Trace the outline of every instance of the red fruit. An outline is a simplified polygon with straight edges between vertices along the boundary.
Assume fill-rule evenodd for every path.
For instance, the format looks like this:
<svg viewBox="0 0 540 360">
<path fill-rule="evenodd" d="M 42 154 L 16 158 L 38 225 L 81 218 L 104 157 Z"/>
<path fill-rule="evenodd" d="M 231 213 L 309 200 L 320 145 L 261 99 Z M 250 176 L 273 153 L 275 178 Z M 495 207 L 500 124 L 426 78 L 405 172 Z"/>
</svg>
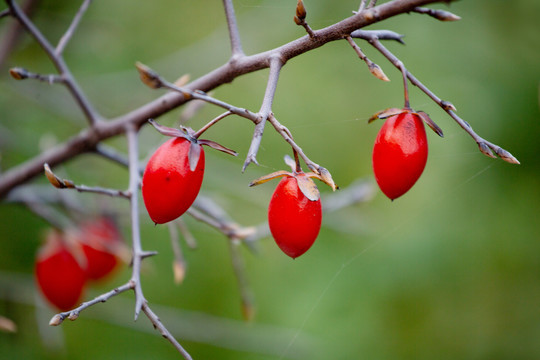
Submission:
<svg viewBox="0 0 540 360">
<path fill-rule="evenodd" d="M 159 147 L 149 160 L 142 181 L 142 194 L 146 208 L 152 220 L 157 224 L 162 224 L 173 220 L 179 217 L 191 206 L 198 194 L 203 180 L 205 159 L 204 151 L 200 145 L 195 145 L 200 148 L 200 156 L 194 171 L 190 170 L 188 155 L 191 143 L 188 139 L 177 137 L 167 141 Z"/>
<path fill-rule="evenodd" d="M 47 235 L 45 244 L 39 249 L 36 260 L 35 269 L 35 275 L 39 288 L 46 299 L 57 308 L 62 311 L 70 310 L 77 305 L 81 299 L 86 281 L 86 273 L 81 267 L 71 251 L 72 249 L 67 246 L 60 233 L 55 231 L 50 231 Z"/>
<path fill-rule="evenodd" d="M 118 263 L 118 259 L 116 255 L 121 245 L 121 236 L 114 222 L 110 219 L 104 217 L 81 224 L 80 228 L 77 235 L 80 239 L 82 245 L 82 249 L 86 257 L 87 262 L 86 269 L 86 276 L 92 280 L 99 280 L 104 278 L 112 272 L 116 267 Z"/>
<path fill-rule="evenodd" d="M 409 112 L 405 112 L 389 117 L 381 128 L 375 141 L 372 160 L 375 178 L 380 188 L 385 195 L 392 200 L 401 196 L 409 190 L 415 183 L 423 172 L 427 161 L 428 149 L 426 134 L 422 120 L 418 114 Z"/>
<path fill-rule="evenodd" d="M 269 226 L 274 239 L 282 251 L 290 257 L 295 258 L 306 252 L 313 244 L 320 230 L 322 218 L 322 213 L 320 199 L 313 201 L 309 200 L 302 192 L 299 188 L 295 177 L 288 176 L 282 179 L 275 190 L 269 205 L 268 214 Z M 307 176 L 304 174 L 300 174 L 296 176 Z"/>
</svg>

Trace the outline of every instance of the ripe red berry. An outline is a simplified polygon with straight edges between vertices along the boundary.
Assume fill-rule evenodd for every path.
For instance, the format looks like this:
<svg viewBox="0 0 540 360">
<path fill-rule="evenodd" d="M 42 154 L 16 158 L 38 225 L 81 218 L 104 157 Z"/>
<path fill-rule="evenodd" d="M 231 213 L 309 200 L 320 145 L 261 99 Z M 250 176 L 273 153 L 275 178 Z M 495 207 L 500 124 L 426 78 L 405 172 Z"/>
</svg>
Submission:
<svg viewBox="0 0 540 360">
<path fill-rule="evenodd" d="M 428 149 L 426 134 L 422 119 L 417 113 L 407 111 L 389 117 L 381 128 L 375 141 L 372 160 L 375 178 L 382 192 L 389 198 L 393 200 L 403 195 L 413 186 L 423 172 L 427 161 Z"/>
<path fill-rule="evenodd" d="M 117 228 L 115 223 L 109 218 L 104 217 L 83 223 L 77 231 L 77 235 L 82 245 L 82 249 L 87 260 L 86 269 L 86 276 L 92 280 L 101 280 L 111 273 L 118 266 L 118 259 L 117 254 L 121 245 L 121 235 Z"/>
<path fill-rule="evenodd" d="M 273 238 L 282 251 L 290 257 L 295 258 L 306 252 L 313 244 L 318 235 L 321 226 L 322 216 L 321 204 L 320 199 L 313 201 L 308 199 L 299 188 L 296 177 L 287 176 L 281 180 L 276 189 L 269 204 L 268 215 L 269 225 Z M 307 176 L 303 173 L 295 176 Z"/>
<path fill-rule="evenodd" d="M 176 137 L 167 141 L 159 147 L 149 160 L 142 179 L 142 195 L 147 210 L 152 220 L 157 224 L 162 224 L 173 220 L 179 217 L 191 206 L 198 194 L 203 180 L 205 162 L 204 151 L 200 145 L 194 144 L 200 148 L 200 156 L 194 171 L 190 169 L 188 154 L 192 143 L 187 139 L 180 137 Z"/>
<path fill-rule="evenodd" d="M 35 275 L 39 288 L 46 299 L 59 310 L 64 311 L 71 309 L 76 306 L 81 299 L 86 281 L 86 274 L 67 245 L 59 232 L 51 231 L 47 235 L 45 244 L 39 249 L 36 260 L 35 269 Z"/>
</svg>

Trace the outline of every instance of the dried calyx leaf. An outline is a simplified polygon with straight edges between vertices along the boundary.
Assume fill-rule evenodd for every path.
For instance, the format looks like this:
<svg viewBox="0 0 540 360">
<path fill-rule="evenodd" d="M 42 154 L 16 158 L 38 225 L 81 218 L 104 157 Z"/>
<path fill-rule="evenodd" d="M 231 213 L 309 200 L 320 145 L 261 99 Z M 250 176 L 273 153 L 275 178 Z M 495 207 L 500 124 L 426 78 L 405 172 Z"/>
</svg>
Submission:
<svg viewBox="0 0 540 360">
<path fill-rule="evenodd" d="M 297 167 L 295 160 L 292 159 L 289 155 L 285 155 L 284 157 L 284 161 L 286 165 L 288 165 L 291 169 L 291 171 L 295 172 Z"/>
<path fill-rule="evenodd" d="M 156 122 L 152 119 L 147 120 L 157 131 L 163 135 L 173 137 L 181 137 L 191 141 L 194 140 L 187 132 L 187 128 L 182 127 L 182 130 L 178 128 L 173 128 L 161 125 Z"/>
<path fill-rule="evenodd" d="M 416 113 L 435 133 L 441 137 L 444 137 L 442 129 L 430 118 L 428 114 L 422 111 L 420 111 Z"/>
<path fill-rule="evenodd" d="M 280 170 L 280 171 L 265 175 L 252 181 L 249 185 L 250 187 L 259 185 L 267 182 L 276 178 L 288 176 L 293 177 L 294 175 L 290 172 L 284 170 Z"/>
<path fill-rule="evenodd" d="M 404 110 L 399 108 L 387 108 L 387 109 L 379 111 L 369 118 L 368 123 L 370 123 L 378 119 L 385 119 L 392 116 L 397 115 L 403 112 L 404 112 Z"/>
<path fill-rule="evenodd" d="M 194 171 L 198 163 L 201 151 L 201 146 L 205 145 L 217 150 L 221 151 L 234 156 L 239 155 L 235 151 L 210 140 L 204 139 L 197 139 L 195 136 L 196 132 L 192 129 L 188 127 L 173 128 L 161 125 L 156 122 L 152 119 L 148 119 L 149 123 L 160 133 L 166 136 L 183 138 L 187 140 L 191 143 L 188 154 L 188 158 L 190 166 L 190 170 Z"/>
<path fill-rule="evenodd" d="M 202 148 L 201 147 L 196 141 L 191 141 L 188 153 L 188 158 L 190 169 L 193 172 L 196 168 L 199 161 Z"/>
<path fill-rule="evenodd" d="M 201 145 L 205 145 L 217 150 L 224 152 L 233 156 L 237 156 L 238 154 L 237 152 L 222 145 L 216 142 L 210 140 L 204 139 L 199 139 L 198 142 Z"/>
<path fill-rule="evenodd" d="M 320 193 L 314 181 L 310 177 L 303 173 L 294 175 L 297 181 L 297 184 L 301 192 L 311 201 L 316 201 L 320 199 Z"/>
</svg>

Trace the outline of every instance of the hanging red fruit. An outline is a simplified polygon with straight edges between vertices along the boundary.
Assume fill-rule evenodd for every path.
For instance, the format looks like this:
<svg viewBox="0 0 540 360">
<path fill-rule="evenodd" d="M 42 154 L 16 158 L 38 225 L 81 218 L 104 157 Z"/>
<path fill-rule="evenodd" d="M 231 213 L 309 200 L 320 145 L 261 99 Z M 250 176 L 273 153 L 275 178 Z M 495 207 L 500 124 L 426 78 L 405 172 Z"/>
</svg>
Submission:
<svg viewBox="0 0 540 360">
<path fill-rule="evenodd" d="M 188 128 L 178 129 L 170 128 L 159 125 L 151 121 L 155 128 L 164 135 L 173 136 L 173 139 L 168 140 L 157 149 L 148 162 L 142 180 L 142 194 L 145 205 L 151 219 L 157 224 L 163 224 L 178 218 L 192 205 L 198 194 L 203 180 L 205 163 L 204 151 L 201 145 L 206 145 L 236 156 L 235 152 L 209 140 L 201 140 L 196 137 L 194 131 Z"/>
<path fill-rule="evenodd" d="M 76 229 L 74 234 L 81 243 L 83 251 L 87 261 L 86 268 L 86 276 L 92 280 L 100 280 L 105 278 L 115 270 L 119 263 L 119 256 L 125 247 L 122 240 L 122 237 L 114 221 L 107 217 L 96 218 L 83 223 Z"/>
<path fill-rule="evenodd" d="M 87 278 L 86 273 L 81 264 L 85 260 L 81 258 L 82 254 L 80 247 L 76 244 L 68 244 L 59 232 L 55 231 L 50 231 L 46 236 L 46 240 L 44 244 L 38 251 L 35 266 L 35 274 L 38 286 L 44 297 L 53 305 L 61 311 L 66 311 L 75 307 L 79 302 L 82 297 Z"/>
<path fill-rule="evenodd" d="M 313 244 L 317 237 L 320 230 L 322 218 L 322 212 L 320 199 L 314 200 L 310 200 L 303 194 L 298 185 L 296 177 L 285 177 L 280 182 L 274 192 L 268 208 L 268 218 L 270 230 L 276 243 L 283 252 L 292 258 L 295 258 L 305 253 Z M 304 174 L 296 176 L 307 176 Z"/>
<path fill-rule="evenodd" d="M 253 181 L 250 186 L 258 185 L 279 177 L 283 177 L 273 194 L 268 209 L 268 220 L 271 233 L 278 247 L 287 255 L 294 259 L 303 254 L 313 245 L 319 233 L 322 220 L 322 210 L 319 192 L 316 185 L 311 178 L 317 178 L 331 186 L 335 191 L 336 187 L 329 173 L 326 169 L 321 168 L 322 175 L 311 173 L 304 173 L 300 168 L 298 161 L 294 162 L 290 157 L 286 156 L 284 161 L 291 166 L 293 172 L 280 171 L 267 175 Z"/>
<path fill-rule="evenodd" d="M 423 112 L 413 112 L 409 109 L 389 109 L 371 118 L 387 118 L 377 136 L 373 150 L 372 162 L 375 178 L 382 192 L 389 198 L 393 200 L 403 195 L 414 185 L 421 175 L 426 165 L 428 153 L 428 147 L 426 133 L 424 127 L 423 120 L 442 137 L 442 130 Z"/>
</svg>

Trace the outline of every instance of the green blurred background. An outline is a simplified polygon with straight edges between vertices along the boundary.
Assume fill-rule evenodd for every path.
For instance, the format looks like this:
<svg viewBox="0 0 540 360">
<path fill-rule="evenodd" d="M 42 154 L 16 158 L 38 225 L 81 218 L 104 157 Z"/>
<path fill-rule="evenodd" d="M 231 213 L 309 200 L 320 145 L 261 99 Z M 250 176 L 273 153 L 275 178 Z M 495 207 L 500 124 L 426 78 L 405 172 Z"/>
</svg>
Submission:
<svg viewBox="0 0 540 360">
<path fill-rule="evenodd" d="M 540 359 L 540 163 L 539 159 L 540 3 L 536 0 L 481 0 L 454 2 L 449 9 L 463 18 L 459 22 L 443 23 L 419 14 L 402 15 L 369 28 L 394 30 L 405 35 L 406 45 L 386 44 L 422 82 L 442 98 L 451 101 L 465 120 L 483 137 L 506 148 L 522 162 L 517 166 L 483 156 L 472 139 L 420 91 L 411 88 L 411 106 L 429 113 L 445 132 L 443 140 L 430 132 L 430 154 L 425 173 L 410 192 L 392 203 L 377 190 L 374 200 L 325 215 L 320 236 L 310 251 L 295 261 L 282 254 L 270 237 L 260 241 L 258 255 L 241 248 L 258 311 L 253 323 L 242 322 L 238 289 L 231 265 L 227 239 L 201 223 L 185 218 L 199 243 L 196 251 L 184 247 L 188 267 L 185 282 L 177 287 L 173 282 L 169 236 L 166 226 L 154 227 L 143 210 L 143 248 L 161 253 L 147 262 L 142 277 L 144 292 L 157 313 L 195 359 Z M 104 116 L 116 117 L 161 95 L 141 85 L 134 67 L 135 60 L 144 62 L 172 81 L 186 72 L 194 79 L 225 62 L 230 54 L 221 1 L 177 1 L 139 2 L 117 0 L 93 3 L 66 51 L 66 60 L 88 96 Z M 343 189 L 360 177 L 371 179 L 371 147 L 381 123 L 367 124 L 367 118 L 382 108 L 402 106 L 401 75 L 369 45 L 358 42 L 366 54 L 383 68 L 392 81 L 388 84 L 374 78 L 345 41 L 330 44 L 290 61 L 283 69 L 273 110 L 311 159 L 328 168 Z M 16 334 L 0 333 L 0 359 L 176 359 L 180 355 L 154 331 L 145 317 L 133 322 L 133 297 L 130 292 L 85 311 L 77 321 L 53 328 L 46 325 L 53 312 L 40 304 L 32 279 L 34 253 L 48 224 L 19 205 L 2 203 L 0 207 L 0 314 L 17 322 Z M 17 82 L 8 76 L 8 67 L 19 66 L 44 74 L 54 70 L 38 45 L 25 35 L 0 69 L 0 136 L 1 168 L 5 170 L 84 129 L 85 121 L 63 87 L 29 81 Z M 266 207 L 276 182 L 248 189 L 251 179 L 285 167 L 281 159 L 290 149 L 268 126 L 258 157 L 260 164 L 240 173 L 254 127 L 247 120 L 231 117 L 209 131 L 206 136 L 240 152 L 238 159 L 207 150 L 207 170 L 202 189 L 243 225 L 256 225 L 265 220 Z M 269 49 L 305 35 L 292 21 L 296 0 L 240 0 L 235 3 L 245 53 L 251 54 Z M 58 172 L 78 183 L 125 189 L 128 181 L 126 170 L 92 155 L 83 155 L 58 168 Z M 257 111 L 266 85 L 267 70 L 242 77 L 214 91 L 216 98 Z M 33 19 L 54 43 L 68 25 L 80 2 L 41 1 Z M 333 24 L 357 10 L 359 1 L 305 0 L 310 25 L 316 29 Z M 70 194 L 92 214 L 104 208 L 117 210 L 124 234 L 130 238 L 126 201 L 84 194 Z M 141 159 L 147 156 L 164 139 L 147 126 L 141 132 Z M 97 295 L 125 282 L 131 274 L 127 268 L 86 295 Z M 189 124 L 196 129 L 222 110 L 206 106 Z M 181 108 L 159 119 L 169 127 L 177 123 Z M 0 39 L 6 34 L 12 20 L 5 18 L 0 21 Z M 126 148 L 124 137 L 106 142 L 124 152 Z M 330 191 L 321 185 L 324 197 Z"/>
</svg>

